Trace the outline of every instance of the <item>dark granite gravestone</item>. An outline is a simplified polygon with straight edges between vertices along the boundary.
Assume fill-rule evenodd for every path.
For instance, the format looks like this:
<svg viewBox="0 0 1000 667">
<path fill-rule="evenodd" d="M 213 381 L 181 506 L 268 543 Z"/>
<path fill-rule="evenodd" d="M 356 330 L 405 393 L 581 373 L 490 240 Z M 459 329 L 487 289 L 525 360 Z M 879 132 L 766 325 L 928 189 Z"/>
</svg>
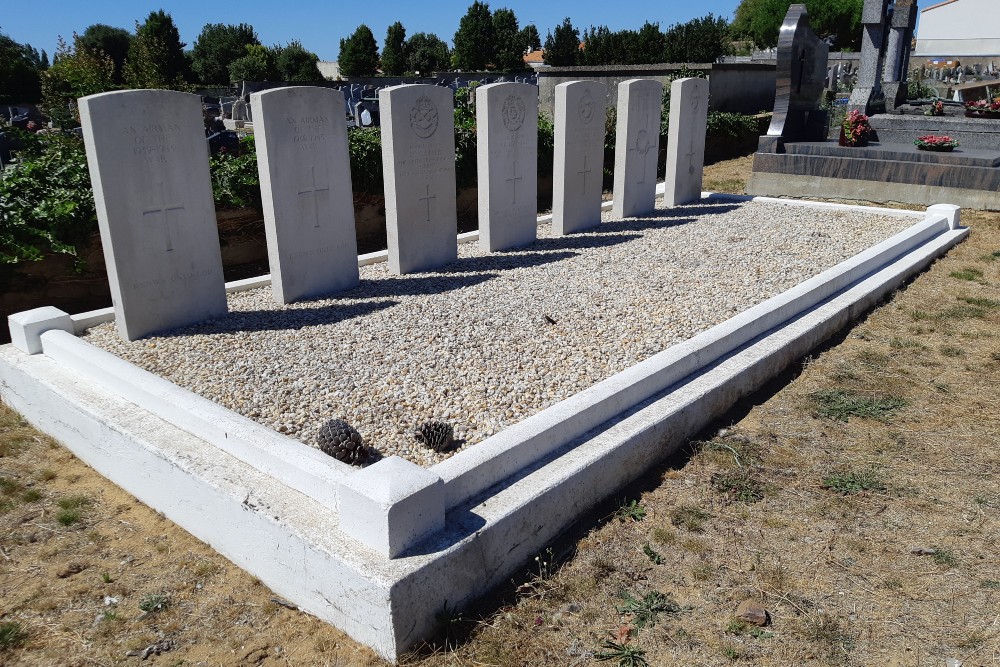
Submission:
<svg viewBox="0 0 1000 667">
<path fill-rule="evenodd" d="M 895 102 L 898 96 L 905 98 L 907 55 L 916 4 L 914 0 L 896 0 L 894 12 L 886 13 L 888 0 L 865 0 L 865 38 L 859 75 L 850 106 L 864 111 L 886 91 L 896 112 L 872 116 L 871 123 L 879 135 L 868 147 L 840 147 L 837 141 L 821 141 L 823 134 L 816 100 L 827 73 L 825 47 L 812 55 L 814 78 L 806 67 L 810 53 L 805 46 L 813 36 L 801 5 L 792 5 L 783 26 L 778 56 L 778 74 L 774 119 L 766 137 L 761 138 L 747 190 L 752 195 L 817 197 L 920 204 L 948 203 L 973 208 L 1000 210 L 1000 120 L 966 119 L 960 107 L 948 105 L 945 116 L 925 116 L 920 104 L 908 105 Z M 953 153 L 934 153 L 918 150 L 913 141 L 924 134 L 947 134 L 961 141 Z M 882 36 L 885 29 L 891 30 L 883 50 Z"/>
<path fill-rule="evenodd" d="M 760 150 L 776 151 L 784 141 L 804 141 L 821 139 L 825 133 L 827 113 L 819 109 L 820 98 L 823 92 L 827 73 L 828 45 L 817 37 L 810 26 L 807 12 L 804 4 L 793 4 L 789 8 L 782 25 L 778 42 L 776 95 L 772 120 L 766 135 L 760 139 Z"/>
</svg>

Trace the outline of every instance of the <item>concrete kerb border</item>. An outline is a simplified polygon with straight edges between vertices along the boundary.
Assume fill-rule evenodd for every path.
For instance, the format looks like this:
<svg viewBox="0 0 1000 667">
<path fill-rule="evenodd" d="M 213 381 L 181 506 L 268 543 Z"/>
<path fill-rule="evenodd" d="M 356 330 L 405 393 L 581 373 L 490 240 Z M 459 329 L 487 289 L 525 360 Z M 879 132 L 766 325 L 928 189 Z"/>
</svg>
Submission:
<svg viewBox="0 0 1000 667">
<path fill-rule="evenodd" d="M 919 214 L 925 221 L 847 261 L 853 266 L 835 278 L 825 273 L 772 300 L 770 314 L 746 310 L 709 337 L 710 331 L 652 357 L 669 363 L 654 372 L 639 365 L 605 382 L 619 393 L 596 397 L 597 385 L 551 409 L 550 417 L 574 422 L 580 415 L 570 400 L 605 401 L 562 434 L 561 448 L 528 446 L 505 460 L 487 461 L 469 485 L 463 477 L 476 472 L 471 456 L 446 480 L 448 508 L 444 530 L 432 519 L 429 534 L 415 536 L 390 557 L 377 545 L 364 546 L 337 528 L 338 469 L 304 484 L 299 466 L 281 461 L 262 464 L 270 484 L 248 481 L 261 478 L 260 446 L 240 458 L 257 470 L 202 446 L 198 456 L 176 453 L 171 438 L 149 438 L 141 425 L 161 420 L 143 408 L 131 408 L 140 427 L 129 436 L 113 427 L 127 459 L 131 437 L 137 450 L 154 452 L 137 486 L 134 467 L 108 462 L 102 432 L 119 420 L 126 401 L 119 390 L 110 394 L 92 379 L 106 360 L 79 346 L 91 347 L 62 330 L 41 334 L 45 357 L 28 357 L 6 345 L 0 349 L 0 395 L 32 422 L 64 442 L 85 461 L 265 581 L 276 591 L 392 659 L 425 635 L 444 599 L 454 608 L 501 583 L 583 511 L 635 477 L 746 394 L 840 328 L 968 234 L 968 229 L 954 229 L 959 218 L 954 206 Z M 209 498 L 227 484 L 241 488 L 222 493 L 226 511 L 267 512 L 268 527 L 220 527 L 214 518 L 191 512 L 191 498 L 185 504 L 158 487 L 174 483 L 178 461 Z M 46 373 L 58 375 L 63 383 L 83 386 L 99 398 L 83 409 L 72 398 L 35 387 Z M 264 553 L 245 553 L 258 530 L 281 537 Z M 285 532 L 295 549 L 307 552 L 301 563 L 277 546 Z M 367 589 L 365 604 L 340 604 L 336 597 Z M 163 414 L 173 421 L 186 416 L 186 396 Z M 428 470 L 444 479 L 455 457 Z M 693 387 L 700 403 L 683 402 L 684 387 Z M 73 317 L 74 325 L 95 320 L 92 312 Z M 600 465 L 600 460 L 614 450 L 616 466 Z M 161 401 L 155 382 L 147 400 Z M 536 510 L 540 502 L 550 510 L 544 519 Z M 712 385 L 720 369 L 733 372 Z M 104 412 L 101 404 L 115 404 L 117 412 Z M 310 470 L 311 454 L 298 461 Z M 832 205 L 870 211 L 867 207 Z"/>
</svg>

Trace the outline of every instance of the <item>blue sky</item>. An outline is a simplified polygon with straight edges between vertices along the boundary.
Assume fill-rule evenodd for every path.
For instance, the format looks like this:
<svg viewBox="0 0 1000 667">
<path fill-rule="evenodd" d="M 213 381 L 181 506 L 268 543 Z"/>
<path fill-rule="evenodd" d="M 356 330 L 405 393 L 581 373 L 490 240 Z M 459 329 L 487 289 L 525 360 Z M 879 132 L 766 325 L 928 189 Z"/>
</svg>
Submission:
<svg viewBox="0 0 1000 667">
<path fill-rule="evenodd" d="M 210 23 L 251 23 L 264 45 L 284 44 L 296 38 L 323 60 L 337 60 L 340 40 L 350 34 L 363 22 L 371 28 L 381 46 L 388 26 L 397 20 L 402 22 L 409 36 L 417 32 L 433 32 L 450 44 L 459 21 L 473 0 L 376 0 L 372 2 L 340 2 L 336 0 L 297 0 L 293 2 L 262 2 L 231 0 L 177 0 L 170 2 L 148 2 L 141 0 L 50 0 L 43 3 L 6 2 L 0 16 L 0 31 L 18 42 L 27 43 L 52 55 L 59 34 L 68 40 L 73 32 L 82 33 L 90 24 L 101 23 L 132 30 L 136 20 L 142 21 L 152 11 L 163 9 L 171 15 L 181 34 L 181 39 L 191 47 L 204 25 Z M 598 0 L 580 0 L 564 3 L 517 0 L 489 3 L 491 8 L 509 7 L 514 10 L 522 26 L 534 22 L 542 38 L 566 16 L 580 29 L 593 25 L 606 25 L 613 30 L 640 27 L 644 21 L 659 22 L 663 28 L 711 13 L 731 19 L 740 0 L 700 0 L 691 2 L 635 0 L 615 3 Z"/>
</svg>

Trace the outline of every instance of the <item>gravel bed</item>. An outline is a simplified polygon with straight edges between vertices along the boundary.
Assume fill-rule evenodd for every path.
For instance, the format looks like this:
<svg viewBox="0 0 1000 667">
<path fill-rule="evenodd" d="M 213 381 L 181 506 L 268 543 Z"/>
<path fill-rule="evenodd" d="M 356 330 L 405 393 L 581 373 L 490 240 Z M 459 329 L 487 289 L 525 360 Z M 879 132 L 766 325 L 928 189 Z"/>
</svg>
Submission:
<svg viewBox="0 0 1000 667">
<path fill-rule="evenodd" d="M 485 254 L 474 244 L 461 244 L 458 262 L 434 272 L 392 277 L 384 264 L 361 267 L 361 286 L 336 297 L 281 306 L 273 301 L 269 287 L 229 295 L 230 316 L 129 343 L 119 339 L 112 323 L 95 327 L 84 335 L 89 342 L 239 413 L 313 446 L 322 423 L 336 416 L 348 420 L 383 456 L 400 455 L 420 465 L 430 465 L 658 352 L 787 289 L 915 223 L 913 218 L 851 211 L 821 210 L 767 203 L 713 202 L 659 210 L 651 217 L 604 223 L 594 231 L 554 238 L 547 223 L 539 227 L 539 242 L 519 251 Z M 436 454 L 414 441 L 413 428 L 430 417 L 452 422 L 460 443 L 450 452 Z"/>
</svg>

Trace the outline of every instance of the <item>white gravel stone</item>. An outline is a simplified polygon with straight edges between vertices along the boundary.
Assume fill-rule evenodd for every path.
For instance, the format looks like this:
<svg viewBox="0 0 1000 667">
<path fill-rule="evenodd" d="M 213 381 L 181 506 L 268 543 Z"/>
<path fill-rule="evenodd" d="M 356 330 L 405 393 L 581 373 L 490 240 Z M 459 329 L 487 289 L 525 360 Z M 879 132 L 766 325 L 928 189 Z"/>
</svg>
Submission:
<svg viewBox="0 0 1000 667">
<path fill-rule="evenodd" d="M 460 245 L 458 262 L 432 272 L 392 277 L 384 263 L 361 267 L 361 286 L 330 298 L 279 306 L 267 287 L 229 295 L 230 316 L 133 342 L 121 341 L 111 323 L 87 331 L 87 341 L 256 421 L 313 446 L 322 423 L 338 416 L 352 425 L 384 456 L 397 455 L 428 466 L 699 332 L 797 284 L 913 224 L 913 218 L 851 211 L 819 210 L 768 203 L 709 202 L 658 211 L 651 217 L 608 222 L 585 233 L 553 238 L 548 223 L 539 227 L 539 242 L 520 250 L 485 255 L 474 243 Z M 414 428 L 431 417 L 452 422 L 459 445 L 449 453 L 435 453 L 414 441 Z"/>
</svg>

